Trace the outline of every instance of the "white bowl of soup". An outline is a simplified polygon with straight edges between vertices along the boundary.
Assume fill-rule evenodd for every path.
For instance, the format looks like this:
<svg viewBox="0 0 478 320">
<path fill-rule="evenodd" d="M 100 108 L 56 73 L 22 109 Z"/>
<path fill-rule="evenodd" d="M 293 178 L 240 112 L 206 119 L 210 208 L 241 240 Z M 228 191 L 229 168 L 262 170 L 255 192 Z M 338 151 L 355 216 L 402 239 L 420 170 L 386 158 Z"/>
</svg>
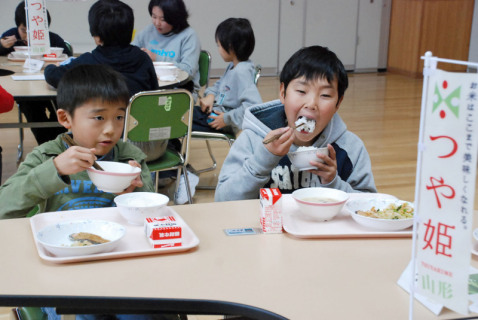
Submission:
<svg viewBox="0 0 478 320">
<path fill-rule="evenodd" d="M 300 209 L 300 213 L 303 218 L 307 220 L 318 222 L 328 221 L 334 218 L 341 210 L 349 197 L 347 193 L 343 191 L 335 189 L 318 187 L 312 187 L 310 188 L 305 188 L 297 190 L 292 193 L 292 197 L 294 198 Z"/>
</svg>

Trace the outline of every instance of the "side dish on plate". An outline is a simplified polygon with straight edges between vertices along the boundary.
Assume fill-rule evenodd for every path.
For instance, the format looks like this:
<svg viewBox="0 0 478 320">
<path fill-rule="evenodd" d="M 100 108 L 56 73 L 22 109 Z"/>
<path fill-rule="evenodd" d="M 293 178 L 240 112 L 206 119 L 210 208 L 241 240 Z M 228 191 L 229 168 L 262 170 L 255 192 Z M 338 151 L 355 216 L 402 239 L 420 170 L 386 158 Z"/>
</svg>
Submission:
<svg viewBox="0 0 478 320">
<path fill-rule="evenodd" d="M 45 227 L 36 234 L 37 241 L 49 252 L 55 256 L 59 257 L 80 256 L 112 251 L 118 244 L 125 234 L 126 231 L 123 225 L 110 221 L 96 220 L 85 219 L 83 220 L 75 220 L 56 223 Z"/>
<path fill-rule="evenodd" d="M 383 219 L 406 219 L 413 218 L 414 209 L 410 203 L 406 202 L 393 202 L 384 208 L 377 208 L 374 206 L 369 210 L 357 210 L 357 214 L 367 217 Z"/>
<path fill-rule="evenodd" d="M 365 227 L 377 230 L 386 231 L 397 231 L 407 229 L 413 225 L 413 220 L 414 208 L 413 204 L 407 201 L 391 199 L 362 198 L 364 199 L 354 199 L 346 203 L 345 209 L 357 223 Z"/>
</svg>

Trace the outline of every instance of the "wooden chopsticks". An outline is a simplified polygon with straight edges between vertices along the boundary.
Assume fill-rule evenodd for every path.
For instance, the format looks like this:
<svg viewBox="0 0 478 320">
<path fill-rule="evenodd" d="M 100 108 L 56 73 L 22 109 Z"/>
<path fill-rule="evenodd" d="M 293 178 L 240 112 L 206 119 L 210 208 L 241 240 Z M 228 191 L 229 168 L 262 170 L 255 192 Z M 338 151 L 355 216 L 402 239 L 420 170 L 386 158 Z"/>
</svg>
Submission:
<svg viewBox="0 0 478 320">
<path fill-rule="evenodd" d="M 263 144 L 267 144 L 275 140 L 276 140 L 284 134 L 282 133 L 278 134 L 277 134 L 270 138 L 266 140 L 263 140 Z M 302 123 L 295 127 L 292 127 L 294 130 L 306 124 L 304 123 Z"/>
<path fill-rule="evenodd" d="M 65 134 L 62 134 L 62 139 L 67 145 L 71 147 L 71 146 L 75 146 L 77 145 L 71 137 L 67 133 L 63 133 Z M 104 170 L 96 161 L 93 163 L 93 167 L 98 170 L 104 171 Z"/>
</svg>

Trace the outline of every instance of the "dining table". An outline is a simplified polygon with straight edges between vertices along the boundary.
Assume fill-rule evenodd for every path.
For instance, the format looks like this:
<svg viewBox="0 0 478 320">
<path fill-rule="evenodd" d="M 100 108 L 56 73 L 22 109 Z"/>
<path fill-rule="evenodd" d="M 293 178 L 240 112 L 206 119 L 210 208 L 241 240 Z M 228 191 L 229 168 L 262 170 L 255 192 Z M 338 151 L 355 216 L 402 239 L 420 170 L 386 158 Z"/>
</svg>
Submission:
<svg viewBox="0 0 478 320">
<path fill-rule="evenodd" d="M 43 73 L 44 68 L 50 64 L 55 64 L 62 61 L 45 61 L 41 70 L 37 72 L 27 72 L 24 68 L 25 61 L 21 59 L 13 59 L 9 56 L 0 56 L 0 85 L 13 96 L 18 105 L 21 106 L 22 101 L 42 100 L 48 103 L 53 103 L 55 108 L 56 89 L 50 85 L 44 80 Z M 17 162 L 20 162 L 23 156 L 23 128 L 30 128 L 55 127 L 62 126 L 57 122 L 23 122 L 22 115 L 19 107 L 18 111 L 18 121 L 14 122 L 3 122 L 0 116 L 0 129 L 16 128 L 20 128 Z M 158 78 L 159 89 L 168 89 L 176 87 L 186 83 L 189 79 L 188 73 L 178 68 L 176 80 L 170 81 L 164 81 Z"/>
<path fill-rule="evenodd" d="M 155 254 L 114 256 L 101 259 L 83 259 L 68 261 L 55 261 L 56 257 L 41 256 L 34 232 L 33 218 L 19 218 L 0 221 L 0 250 L 1 254 L 0 291 L 0 306 L 45 306 L 56 307 L 59 314 L 94 313 L 105 311 L 120 313 L 176 312 L 181 313 L 239 315 L 254 319 L 406 319 L 409 314 L 409 294 L 398 285 L 397 281 L 411 259 L 412 245 L 411 230 L 397 235 L 340 233 L 304 236 L 296 232 L 260 233 L 260 199 L 236 201 L 171 206 L 167 209 L 177 214 L 192 231 L 198 242 L 182 251 L 159 251 Z M 419 302 L 415 302 L 413 309 L 414 319 L 459 319 L 463 316 L 445 308 L 438 317 Z M 84 213 L 103 217 L 107 214 L 121 222 L 118 208 L 90 209 Z M 290 195 L 283 195 L 284 224 L 289 223 L 285 217 L 296 208 Z M 249 230 L 245 234 L 231 235 L 227 230 Z M 343 222 L 350 227 L 353 219 L 342 215 Z M 127 226 L 137 231 L 142 234 L 143 226 Z M 471 264 L 476 265 L 478 261 L 474 256 Z M 79 214 L 82 209 L 70 213 Z M 53 217 L 55 213 L 46 213 Z"/>
</svg>

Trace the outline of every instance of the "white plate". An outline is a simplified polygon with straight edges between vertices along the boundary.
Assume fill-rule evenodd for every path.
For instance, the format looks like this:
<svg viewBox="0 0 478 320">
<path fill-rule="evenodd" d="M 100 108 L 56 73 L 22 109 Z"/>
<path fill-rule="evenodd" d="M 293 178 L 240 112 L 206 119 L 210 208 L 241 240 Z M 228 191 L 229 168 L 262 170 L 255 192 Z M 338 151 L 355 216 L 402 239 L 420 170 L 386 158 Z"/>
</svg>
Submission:
<svg viewBox="0 0 478 320">
<path fill-rule="evenodd" d="M 38 240 L 45 249 L 54 255 L 60 257 L 78 256 L 94 254 L 111 251 L 116 247 L 125 234 L 125 228 L 120 224 L 109 221 L 82 219 L 77 220 L 55 223 L 48 226 L 37 232 L 36 236 Z M 99 236 L 110 241 L 105 243 L 95 245 L 83 246 L 72 246 L 75 242 L 69 238 L 70 235 L 79 232 L 88 232 Z"/>
<path fill-rule="evenodd" d="M 120 214 L 118 208 L 112 207 L 110 208 L 88 209 L 57 212 L 50 212 L 34 215 L 30 220 L 34 241 L 40 258 L 46 261 L 57 263 L 68 263 L 95 260 L 132 257 L 137 256 L 155 255 L 187 251 L 199 246 L 199 240 L 191 229 L 178 214 L 170 206 L 164 209 L 170 211 L 165 214 L 174 216 L 177 222 L 182 225 L 182 245 L 177 247 L 160 248 L 154 249 L 149 243 L 145 235 L 144 226 L 136 226 L 125 224 L 125 220 Z M 36 235 L 38 231 L 49 225 L 66 221 L 79 220 L 82 219 L 95 219 L 116 222 L 124 225 L 127 232 L 116 248 L 109 252 L 73 257 L 57 257 L 48 252 L 39 242 Z"/>
<path fill-rule="evenodd" d="M 413 218 L 405 219 L 383 219 L 364 216 L 355 213 L 359 210 L 364 211 L 370 210 L 373 206 L 378 209 L 383 209 L 391 204 L 395 204 L 399 205 L 405 203 L 409 203 L 413 208 L 413 204 L 407 201 L 392 199 L 363 198 L 365 199 L 357 199 L 349 201 L 345 204 L 344 209 L 349 212 L 352 218 L 359 224 L 371 229 L 386 231 L 396 231 L 406 229 L 412 227 L 413 223 Z"/>
<path fill-rule="evenodd" d="M 391 238 L 408 237 L 412 236 L 412 229 L 397 231 L 382 231 L 369 229 L 356 223 L 350 216 L 348 212 L 342 209 L 340 213 L 330 221 L 322 222 L 312 222 L 304 219 L 300 213 L 299 208 L 292 196 L 287 194 L 283 196 L 283 227 L 286 232 L 298 238 L 352 238 L 375 237 L 386 237 Z M 398 199 L 391 195 L 384 194 L 356 193 L 349 193 L 349 200 L 366 197 L 386 198 L 391 199 Z"/>
</svg>

